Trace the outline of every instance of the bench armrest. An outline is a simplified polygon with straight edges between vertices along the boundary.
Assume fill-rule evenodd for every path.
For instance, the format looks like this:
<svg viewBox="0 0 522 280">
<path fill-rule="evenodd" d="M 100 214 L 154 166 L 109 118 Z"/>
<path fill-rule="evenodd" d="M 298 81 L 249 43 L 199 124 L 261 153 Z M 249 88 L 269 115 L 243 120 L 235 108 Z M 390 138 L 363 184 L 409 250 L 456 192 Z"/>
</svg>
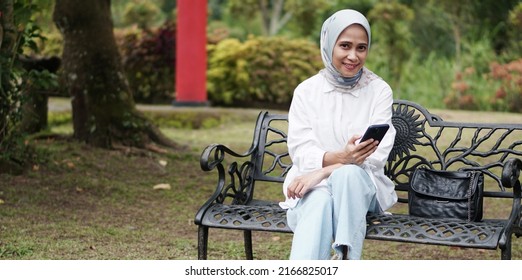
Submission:
<svg viewBox="0 0 522 280">
<path fill-rule="evenodd" d="M 200 158 L 200 165 L 203 171 L 208 171 L 217 170 L 218 177 L 215 191 L 207 201 L 203 205 L 196 214 L 195 223 L 200 224 L 204 214 L 213 204 L 224 204 L 227 198 L 231 199 L 230 204 L 247 204 L 251 199 L 253 188 L 252 184 L 253 180 L 253 165 L 252 158 L 256 152 L 256 143 L 254 143 L 249 150 L 244 153 L 239 153 L 232 150 L 226 146 L 221 144 L 211 144 L 204 149 Z"/>
<path fill-rule="evenodd" d="M 517 158 L 511 158 L 506 161 L 502 170 L 502 175 L 501 179 L 503 186 L 509 188 L 513 188 L 513 200 L 512 209 L 505 229 L 503 232 L 499 241 L 499 246 L 502 248 L 506 247 L 514 228 L 516 232 L 520 231 L 521 203 L 521 187 L 519 179 L 520 171 L 522 168 L 522 161 Z"/>
<path fill-rule="evenodd" d="M 251 147 L 247 152 L 241 154 L 236 152 L 232 150 L 226 146 L 221 144 L 211 144 L 205 148 L 201 155 L 200 160 L 200 166 L 203 171 L 209 171 L 213 170 L 217 166 L 222 165 L 226 155 L 227 154 L 233 157 L 239 158 L 243 158 L 252 156 L 255 147 Z"/>
<path fill-rule="evenodd" d="M 507 159 L 502 170 L 502 174 L 501 179 L 502 185 L 507 188 L 513 188 L 518 180 L 519 178 L 520 172 L 522 168 L 522 162 L 520 159 L 516 158 Z"/>
</svg>

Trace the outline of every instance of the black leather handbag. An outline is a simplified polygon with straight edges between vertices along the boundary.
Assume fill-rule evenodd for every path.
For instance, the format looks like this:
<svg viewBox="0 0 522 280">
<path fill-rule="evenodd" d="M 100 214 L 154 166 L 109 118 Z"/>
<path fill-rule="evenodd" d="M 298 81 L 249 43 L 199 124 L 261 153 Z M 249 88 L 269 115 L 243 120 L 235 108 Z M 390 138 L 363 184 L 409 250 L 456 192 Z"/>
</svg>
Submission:
<svg viewBox="0 0 522 280">
<path fill-rule="evenodd" d="M 483 199 L 484 177 L 483 173 L 476 171 L 456 171 L 436 170 L 424 168 L 418 168 L 414 172 L 410 182 L 410 190 L 408 194 L 409 215 L 430 218 L 452 218 L 469 221 L 478 221 L 482 220 L 483 212 Z"/>
</svg>

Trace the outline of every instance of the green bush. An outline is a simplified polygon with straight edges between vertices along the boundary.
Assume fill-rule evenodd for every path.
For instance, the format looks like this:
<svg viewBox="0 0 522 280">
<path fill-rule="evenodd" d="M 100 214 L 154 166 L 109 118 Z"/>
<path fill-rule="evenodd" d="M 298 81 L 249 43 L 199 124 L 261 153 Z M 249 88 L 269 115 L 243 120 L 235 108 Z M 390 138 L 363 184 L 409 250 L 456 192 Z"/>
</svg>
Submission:
<svg viewBox="0 0 522 280">
<path fill-rule="evenodd" d="M 209 46 L 209 64 L 207 76 L 207 85 L 209 98 L 212 103 L 216 105 L 253 107 L 254 106 L 289 107 L 294 88 L 302 81 L 318 72 L 323 66 L 318 46 L 309 41 L 302 39 L 289 39 L 282 37 L 251 37 L 243 43 L 236 39 L 225 39 L 217 44 Z"/>
<path fill-rule="evenodd" d="M 156 29 L 148 31 L 138 30 L 131 31 L 127 30 L 124 34 L 117 34 L 119 47 L 121 52 L 124 69 L 128 79 L 129 85 L 133 93 L 134 101 L 142 103 L 170 103 L 173 97 L 175 72 L 175 23 L 167 21 L 163 25 Z"/>
</svg>

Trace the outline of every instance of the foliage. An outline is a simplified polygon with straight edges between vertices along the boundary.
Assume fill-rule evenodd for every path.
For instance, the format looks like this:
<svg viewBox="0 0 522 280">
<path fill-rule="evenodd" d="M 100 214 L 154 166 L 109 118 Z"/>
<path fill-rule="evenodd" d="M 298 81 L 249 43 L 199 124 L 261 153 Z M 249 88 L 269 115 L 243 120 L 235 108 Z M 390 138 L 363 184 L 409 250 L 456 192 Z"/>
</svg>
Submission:
<svg viewBox="0 0 522 280">
<path fill-rule="evenodd" d="M 142 0 L 134 0 L 127 3 L 125 9 L 123 13 L 124 23 L 128 25 L 136 23 L 140 29 L 148 29 L 150 24 L 156 21 L 161 20 L 161 11 L 159 7 L 153 2 Z"/>
<path fill-rule="evenodd" d="M 28 49 L 36 51 L 37 45 L 35 40 L 43 38 L 39 27 L 31 18 L 32 13 L 38 9 L 30 0 L 11 1 L 12 5 L 12 14 L 6 13 L 2 13 L 2 28 L 4 33 L 1 38 L 3 42 L 0 51 L 0 162 L 11 165 L 2 169 L 17 169 L 16 165 L 23 166 L 28 159 L 29 155 L 24 143 L 23 136 L 18 129 L 18 125 L 22 118 L 21 114 L 24 101 L 23 91 L 27 86 L 26 82 L 28 73 L 17 61 L 19 56 L 23 53 L 24 49 Z M 11 17 L 12 22 L 8 22 Z M 4 6 L 8 2 L 4 2 Z"/>
<path fill-rule="evenodd" d="M 522 54 L 522 32 L 521 34 L 522 26 L 522 2 L 521 2 L 511 10 L 509 14 L 509 30 L 511 34 L 512 38 L 511 45 L 510 47 L 514 50 L 514 53 Z"/>
<path fill-rule="evenodd" d="M 499 85 L 494 96 L 490 99 L 495 109 L 503 111 L 522 113 L 522 58 L 503 64 L 495 62 L 491 64 L 491 71 L 488 76 L 489 79 L 496 81 Z"/>
<path fill-rule="evenodd" d="M 404 62 L 406 61 L 410 54 L 411 50 L 411 36 L 410 25 L 414 18 L 413 10 L 406 6 L 397 2 L 394 1 L 390 2 L 381 2 L 375 5 L 368 15 L 369 20 L 372 21 L 372 33 L 376 35 L 371 37 L 375 38 L 372 42 L 372 46 L 375 46 L 373 55 L 382 55 L 387 58 L 386 64 L 390 71 L 392 79 L 389 81 L 393 87 L 399 86 Z"/>
<path fill-rule="evenodd" d="M 29 56 L 60 56 L 63 46 L 63 41 L 59 31 L 52 21 L 52 13 L 54 4 L 54 0 L 33 0 L 32 2 L 37 4 L 38 9 L 32 11 L 31 18 L 34 22 L 41 30 L 41 34 L 45 34 L 45 37 L 35 38 L 36 43 L 38 47 L 36 52 L 32 50 L 25 50 Z"/>
<path fill-rule="evenodd" d="M 126 33 L 120 34 L 119 42 L 123 63 L 135 101 L 145 103 L 163 103 L 172 100 L 172 95 L 174 87 L 175 69 L 175 24 L 171 22 L 167 21 L 158 28 L 146 32 L 134 29 L 127 30 Z"/>
<path fill-rule="evenodd" d="M 288 22 L 288 26 L 287 30 L 281 30 L 286 36 L 290 35 L 290 31 L 294 34 L 299 36 L 317 38 L 317 34 L 319 34 L 323 19 L 321 15 L 330 8 L 330 2 L 323 0 L 318 1 L 298 0 L 289 1 L 287 0 L 285 4 L 285 9 L 292 11 L 292 19 Z"/>
<path fill-rule="evenodd" d="M 479 106 L 478 104 L 479 102 L 473 93 L 477 91 L 477 85 L 474 83 L 472 78 L 476 72 L 474 68 L 470 67 L 466 68 L 464 72 L 457 72 L 454 82 L 452 83 L 451 90 L 444 100 L 447 108 L 454 109 L 476 110 Z"/>
<path fill-rule="evenodd" d="M 337 1 L 333 1 L 331 9 L 328 14 L 332 14 L 336 11 L 342 9 L 354 9 L 360 12 L 366 16 L 373 6 L 377 4 L 380 0 L 335 0 Z"/>
<path fill-rule="evenodd" d="M 227 7 L 228 13 L 241 20 L 249 21 L 259 16 L 261 29 L 264 36 L 274 36 L 282 33 L 289 25 L 293 28 L 295 33 L 305 37 L 310 36 L 312 31 L 315 31 L 314 27 L 319 23 L 317 19 L 325 9 L 329 8 L 329 1 L 325 0 L 308 1 L 304 0 L 227 0 Z"/>
<path fill-rule="evenodd" d="M 520 32 L 520 28 L 512 30 L 511 31 L 508 23 L 510 11 L 513 11 L 517 5 L 522 5 L 520 0 L 483 0 L 479 1 L 463 1 L 465 5 L 469 5 L 471 8 L 471 15 L 473 19 L 470 25 L 468 36 L 471 35 L 470 39 L 474 40 L 481 39 L 485 30 L 489 34 L 490 32 L 489 39 L 493 48 L 497 54 L 504 52 L 510 47 L 510 41 L 515 40 Z"/>
<path fill-rule="evenodd" d="M 442 102 L 446 94 L 447 90 L 451 86 L 453 69 L 452 61 L 448 58 L 439 56 L 435 51 L 423 58 L 421 52 L 417 50 L 412 52 L 410 58 L 404 62 L 403 69 L 401 76 L 401 86 L 393 88 L 394 94 L 394 98 L 401 99 L 411 100 L 432 108 L 441 108 L 445 106 Z M 384 63 L 377 61 L 386 59 L 376 55 L 370 52 L 367 66 L 386 80 L 391 76 L 388 69 Z M 380 66 L 373 68 L 374 63 Z"/>
<path fill-rule="evenodd" d="M 260 103 L 287 106 L 291 100 L 293 90 L 300 82 L 314 74 L 322 67 L 322 63 L 317 46 L 309 41 L 301 39 L 289 39 L 282 37 L 252 37 L 243 43 L 236 39 L 227 39 L 210 48 L 208 77 L 208 90 L 210 99 L 213 103 L 223 105 L 250 106 Z"/>
<path fill-rule="evenodd" d="M 420 53 L 420 59 L 425 59 L 433 53 L 446 57 L 451 57 L 455 55 L 455 43 L 453 39 L 451 27 L 448 17 L 440 6 L 431 1 L 427 3 L 416 1 L 413 7 L 415 14 L 415 24 L 411 24 L 412 40 L 412 44 Z M 439 16 L 432 16 L 435 14 Z"/>
</svg>

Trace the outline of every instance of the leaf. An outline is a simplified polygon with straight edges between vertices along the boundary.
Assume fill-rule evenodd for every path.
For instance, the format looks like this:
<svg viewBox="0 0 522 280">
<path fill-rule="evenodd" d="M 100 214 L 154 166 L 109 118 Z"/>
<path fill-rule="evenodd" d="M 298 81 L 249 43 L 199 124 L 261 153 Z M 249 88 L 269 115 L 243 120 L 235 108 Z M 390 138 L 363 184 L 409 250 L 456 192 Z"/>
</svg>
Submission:
<svg viewBox="0 0 522 280">
<path fill-rule="evenodd" d="M 164 183 L 162 184 L 158 184 L 153 187 L 154 190 L 169 190 L 171 189 L 171 185 L 169 184 Z"/>
</svg>

